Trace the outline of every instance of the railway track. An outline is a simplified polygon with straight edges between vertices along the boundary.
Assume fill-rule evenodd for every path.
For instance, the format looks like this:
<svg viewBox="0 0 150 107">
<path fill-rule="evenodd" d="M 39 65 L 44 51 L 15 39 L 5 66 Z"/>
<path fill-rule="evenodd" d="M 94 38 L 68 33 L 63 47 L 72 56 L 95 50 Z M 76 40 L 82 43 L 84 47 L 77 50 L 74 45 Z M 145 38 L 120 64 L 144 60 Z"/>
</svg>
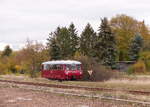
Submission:
<svg viewBox="0 0 150 107">
<path fill-rule="evenodd" d="M 135 90 L 134 91 L 128 90 L 119 90 L 108 88 L 93 88 L 80 86 L 66 85 L 49 84 L 41 83 L 26 82 L 23 82 L 8 80 L 0 80 L 0 82 L 7 83 L 11 83 L 21 85 L 21 84 L 24 85 L 36 86 L 47 87 L 59 88 L 68 89 L 79 89 L 91 91 L 109 91 L 107 92 L 114 91 L 123 91 L 135 94 L 150 95 L 150 92 L 143 91 L 139 91 Z M 94 98 L 98 98 L 104 100 L 111 100 L 116 101 L 129 103 L 133 103 L 140 104 L 142 106 L 146 106 L 146 107 L 150 106 L 150 102 L 141 101 L 137 100 L 123 99 L 112 97 L 107 97 L 95 95 L 79 94 L 64 92 L 59 91 L 58 93 L 58 91 L 56 92 L 52 91 L 52 93 L 59 94 L 61 94 L 73 96 L 83 97 Z M 31 90 L 42 90 L 37 88 L 33 89 L 31 88 Z"/>
<path fill-rule="evenodd" d="M 70 89 L 77 89 L 91 91 L 100 91 L 111 92 L 115 92 L 120 91 L 129 93 L 133 94 L 142 95 L 150 95 L 150 91 L 146 91 L 134 90 L 127 90 L 119 89 L 105 88 L 94 88 L 83 86 L 68 85 L 54 84 L 39 83 L 29 82 L 22 82 L 18 81 L 6 80 L 0 80 L 0 82 L 5 82 L 17 84 L 30 85 L 38 86 L 49 87 L 57 88 Z"/>
</svg>

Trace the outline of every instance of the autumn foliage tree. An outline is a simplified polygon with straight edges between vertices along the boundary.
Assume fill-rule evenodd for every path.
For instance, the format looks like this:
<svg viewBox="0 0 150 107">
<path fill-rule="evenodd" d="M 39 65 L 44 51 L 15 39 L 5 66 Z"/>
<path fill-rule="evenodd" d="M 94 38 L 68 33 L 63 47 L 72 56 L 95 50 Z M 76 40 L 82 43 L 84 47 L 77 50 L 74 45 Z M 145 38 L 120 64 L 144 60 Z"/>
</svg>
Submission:
<svg viewBox="0 0 150 107">
<path fill-rule="evenodd" d="M 17 53 L 16 58 L 19 62 L 18 61 L 17 65 L 20 65 L 23 71 L 28 74 L 32 77 L 36 77 L 37 72 L 39 72 L 40 71 L 41 63 L 46 60 L 48 60 L 48 54 L 47 50 L 43 44 L 42 46 L 42 44 L 35 41 L 28 40 L 25 47 Z"/>
<path fill-rule="evenodd" d="M 144 61 L 141 63 L 146 64 L 146 68 L 150 68 L 149 54 L 150 52 L 150 32 L 149 28 L 144 21 L 139 21 L 130 16 L 124 14 L 120 14 L 113 17 L 109 20 L 107 18 L 103 18 L 97 32 L 95 32 L 91 25 L 88 23 L 79 35 L 77 29 L 73 23 L 70 24 L 69 27 L 57 27 L 54 32 L 50 33 L 47 39 L 47 44 L 46 46 L 36 41 L 32 41 L 28 40 L 25 46 L 21 49 L 17 51 L 13 51 L 10 46 L 6 46 L 4 50 L 0 52 L 1 55 L 0 60 L 0 74 L 4 74 L 8 72 L 12 72 L 14 73 L 18 72 L 23 71 L 28 74 L 32 77 L 36 76 L 37 71 L 40 71 L 40 66 L 42 62 L 49 60 L 68 60 L 74 59 L 83 62 L 84 70 L 85 70 L 86 78 L 89 78 L 89 73 L 88 75 L 87 69 L 91 69 L 98 65 L 104 65 L 110 68 L 114 68 L 116 65 L 115 61 L 137 61 L 140 56 L 140 60 L 144 55 Z M 100 75 L 96 73 L 93 75 Z M 96 70 L 96 72 L 100 70 Z M 140 53 L 145 53 L 143 54 Z"/>
<path fill-rule="evenodd" d="M 116 15 L 115 17 L 111 18 L 110 22 L 111 26 L 112 29 L 115 34 L 117 46 L 119 54 L 119 58 L 120 62 L 122 60 L 126 60 L 130 59 L 128 57 L 128 48 L 131 40 L 135 35 L 138 31 L 142 36 L 144 41 L 144 45 L 146 42 L 147 44 L 150 39 L 149 28 L 145 25 L 144 21 L 138 21 L 132 17 L 128 16 L 124 14 L 120 14 L 122 15 Z"/>
</svg>

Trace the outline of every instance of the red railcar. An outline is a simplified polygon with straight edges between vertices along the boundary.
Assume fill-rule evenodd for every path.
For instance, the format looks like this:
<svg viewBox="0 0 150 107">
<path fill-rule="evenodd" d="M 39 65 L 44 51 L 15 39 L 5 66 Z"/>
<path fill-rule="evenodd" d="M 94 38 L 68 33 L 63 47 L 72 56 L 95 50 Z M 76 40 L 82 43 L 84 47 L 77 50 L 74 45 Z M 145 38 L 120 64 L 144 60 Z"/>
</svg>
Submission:
<svg viewBox="0 0 150 107">
<path fill-rule="evenodd" d="M 42 71 L 42 77 L 52 79 L 66 80 L 77 79 L 75 80 L 80 79 L 82 78 L 83 71 L 82 73 L 82 66 L 80 62 L 79 61 L 67 60 L 58 60 L 56 61 L 51 61 L 43 62 L 42 64 L 42 68 L 41 73 Z"/>
</svg>

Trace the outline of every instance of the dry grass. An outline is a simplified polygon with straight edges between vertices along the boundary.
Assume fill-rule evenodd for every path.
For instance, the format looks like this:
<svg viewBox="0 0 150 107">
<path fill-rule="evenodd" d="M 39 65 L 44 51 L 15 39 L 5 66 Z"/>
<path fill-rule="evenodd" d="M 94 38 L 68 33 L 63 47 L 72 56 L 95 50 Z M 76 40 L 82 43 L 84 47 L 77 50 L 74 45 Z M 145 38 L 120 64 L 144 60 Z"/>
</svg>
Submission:
<svg viewBox="0 0 150 107">
<path fill-rule="evenodd" d="M 28 77 L 21 76 L 17 76 L 17 77 L 13 75 L 3 75 L 5 76 L 1 76 L 0 79 L 4 79 L 24 81 L 37 82 L 53 84 L 59 84 L 76 85 L 82 86 L 97 87 L 111 88 L 120 89 L 125 89 L 136 90 L 140 90 L 149 91 L 150 87 L 150 76 L 135 76 L 131 76 L 124 78 L 116 79 L 112 79 L 107 81 L 101 82 L 92 82 L 74 81 L 68 81 L 60 82 L 52 80 L 45 79 L 41 78 L 32 79 Z M 128 99 L 138 100 L 145 101 L 150 101 L 150 97 L 149 96 L 139 95 L 135 95 L 128 93 L 120 91 L 114 92 L 100 92 L 102 91 L 92 92 L 83 90 L 67 89 L 52 89 L 52 90 L 57 92 L 58 91 L 68 92 L 72 93 L 87 94 L 97 95 L 102 96 L 106 96 L 119 98 Z"/>
<path fill-rule="evenodd" d="M 145 79 L 144 81 L 144 79 L 142 80 L 138 79 L 140 80 L 134 80 L 124 79 L 118 80 L 120 79 L 112 79 L 108 81 L 103 82 L 105 83 L 108 84 L 106 83 L 111 84 L 118 84 L 123 83 L 121 84 L 135 85 L 150 85 L 150 80 Z"/>
<path fill-rule="evenodd" d="M 56 80 L 50 80 L 42 78 L 35 78 L 33 79 L 26 76 L 21 76 L 23 75 L 18 76 L 12 75 L 4 75 L 2 76 L 1 74 L 0 79 L 16 80 L 19 81 L 38 82 L 41 83 L 56 84 L 59 84 L 74 85 L 82 86 L 95 87 L 112 88 L 117 89 L 123 89 L 138 90 L 149 91 L 150 87 L 150 76 L 146 75 L 147 76 L 142 75 L 138 76 L 127 76 L 123 78 L 112 79 L 105 81 L 101 82 L 97 82 L 83 81 L 67 81 L 59 82 Z"/>
</svg>

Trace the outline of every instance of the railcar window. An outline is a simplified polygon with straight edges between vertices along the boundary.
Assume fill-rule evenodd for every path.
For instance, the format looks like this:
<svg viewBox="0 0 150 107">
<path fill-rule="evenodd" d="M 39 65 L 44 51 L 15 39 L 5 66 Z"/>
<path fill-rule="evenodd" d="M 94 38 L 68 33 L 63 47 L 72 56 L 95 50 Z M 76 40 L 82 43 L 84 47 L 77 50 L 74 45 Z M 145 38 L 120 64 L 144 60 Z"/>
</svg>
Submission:
<svg viewBox="0 0 150 107">
<path fill-rule="evenodd" d="M 74 64 L 71 65 L 71 70 L 76 70 L 76 65 Z"/>
<path fill-rule="evenodd" d="M 66 65 L 66 69 L 67 71 L 70 70 L 70 66 L 68 65 Z"/>
<path fill-rule="evenodd" d="M 51 65 L 51 70 L 55 69 L 54 68 L 54 65 Z"/>
<path fill-rule="evenodd" d="M 63 70 L 63 65 L 54 65 L 46 64 L 42 67 L 45 67 L 42 69 L 47 70 Z"/>
<path fill-rule="evenodd" d="M 55 65 L 57 66 L 57 70 L 62 70 L 62 65 Z"/>
<path fill-rule="evenodd" d="M 49 70 L 52 70 L 52 65 L 49 65 Z"/>
<path fill-rule="evenodd" d="M 45 70 L 62 70 L 63 68 L 63 66 L 61 65 L 53 65 L 55 64 L 52 65 L 48 64 L 50 65 L 45 65 Z"/>
<path fill-rule="evenodd" d="M 56 70 L 57 69 L 55 64 L 54 66 L 53 64 L 53 70 Z"/>
<path fill-rule="evenodd" d="M 67 65 L 66 66 L 66 70 L 74 70 L 72 71 L 77 70 L 77 68 L 75 64 L 70 64 L 72 65 L 69 64 Z"/>
<path fill-rule="evenodd" d="M 49 70 L 49 66 L 48 65 L 44 65 L 44 70 Z"/>
</svg>

